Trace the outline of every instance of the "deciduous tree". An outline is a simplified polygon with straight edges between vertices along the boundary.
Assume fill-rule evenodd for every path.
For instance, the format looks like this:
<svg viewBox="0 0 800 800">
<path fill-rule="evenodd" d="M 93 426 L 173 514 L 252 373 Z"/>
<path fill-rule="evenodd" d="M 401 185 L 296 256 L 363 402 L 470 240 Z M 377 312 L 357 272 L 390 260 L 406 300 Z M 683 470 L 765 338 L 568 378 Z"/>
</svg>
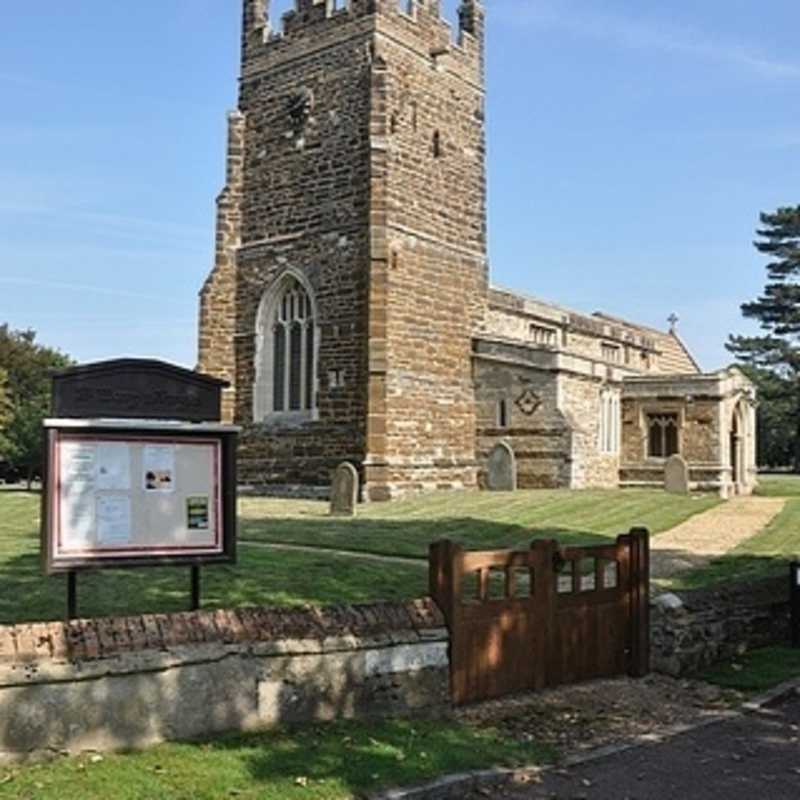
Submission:
<svg viewBox="0 0 800 800">
<path fill-rule="evenodd" d="M 50 400 L 50 371 L 65 367 L 71 363 L 69 358 L 57 350 L 36 343 L 36 333 L 32 330 L 18 331 L 12 330 L 6 323 L 0 327 L 0 369 L 5 376 L 5 389 L 1 392 L 6 398 L 6 416 L 0 437 L 0 457 L 19 469 L 27 476 L 29 488 L 36 473 L 41 468 L 41 425 L 49 410 Z"/>
</svg>

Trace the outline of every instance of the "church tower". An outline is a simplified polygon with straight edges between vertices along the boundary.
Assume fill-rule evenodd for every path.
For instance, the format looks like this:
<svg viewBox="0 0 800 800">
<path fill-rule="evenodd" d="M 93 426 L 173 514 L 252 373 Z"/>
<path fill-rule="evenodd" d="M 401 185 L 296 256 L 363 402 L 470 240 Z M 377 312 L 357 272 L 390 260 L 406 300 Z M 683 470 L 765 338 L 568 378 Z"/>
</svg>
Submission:
<svg viewBox="0 0 800 800">
<path fill-rule="evenodd" d="M 240 94 L 237 111 L 230 115 L 226 186 L 218 200 L 216 264 L 201 293 L 199 369 L 231 381 L 225 414 L 245 427 L 240 454 L 241 480 L 258 486 L 325 488 L 337 463 L 351 460 L 361 473 L 366 499 L 380 500 L 426 489 L 476 485 L 476 418 L 472 368 L 472 339 L 483 322 L 487 290 L 483 47 L 484 13 L 480 0 L 463 0 L 456 31 L 441 17 L 439 0 L 302 0 L 274 26 L 267 0 L 245 0 Z"/>
</svg>

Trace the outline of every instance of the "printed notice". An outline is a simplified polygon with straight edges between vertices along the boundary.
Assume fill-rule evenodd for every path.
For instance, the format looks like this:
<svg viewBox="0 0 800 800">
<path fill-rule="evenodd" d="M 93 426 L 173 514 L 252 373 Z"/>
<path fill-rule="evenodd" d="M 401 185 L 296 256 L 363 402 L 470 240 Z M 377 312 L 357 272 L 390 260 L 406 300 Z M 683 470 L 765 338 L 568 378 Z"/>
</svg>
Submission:
<svg viewBox="0 0 800 800">
<path fill-rule="evenodd" d="M 97 497 L 96 512 L 98 545 L 103 546 L 129 544 L 131 540 L 131 501 L 127 495 L 105 495 Z"/>
<path fill-rule="evenodd" d="M 187 526 L 189 530 L 209 530 L 209 498 L 205 496 L 188 497 L 186 502 L 187 512 Z"/>
<path fill-rule="evenodd" d="M 68 486 L 75 484 L 93 484 L 95 477 L 95 468 L 97 447 L 93 444 L 88 444 L 81 442 L 66 441 L 61 444 L 60 453 L 61 462 L 60 471 L 62 483 Z"/>
<path fill-rule="evenodd" d="M 127 443 L 117 442 L 105 442 L 97 445 L 96 453 L 95 472 L 96 489 L 103 491 L 127 491 L 131 489 L 130 447 Z"/>
<path fill-rule="evenodd" d="M 143 448 L 143 461 L 144 491 L 149 492 L 175 492 L 175 472 L 176 448 L 172 445 L 148 445 Z"/>
<path fill-rule="evenodd" d="M 59 456 L 60 461 L 59 468 L 61 485 L 60 514 L 62 521 L 62 531 L 59 546 L 68 551 L 83 550 L 91 547 L 94 541 L 95 515 L 94 501 L 96 449 L 96 445 L 75 441 L 62 441 Z"/>
</svg>

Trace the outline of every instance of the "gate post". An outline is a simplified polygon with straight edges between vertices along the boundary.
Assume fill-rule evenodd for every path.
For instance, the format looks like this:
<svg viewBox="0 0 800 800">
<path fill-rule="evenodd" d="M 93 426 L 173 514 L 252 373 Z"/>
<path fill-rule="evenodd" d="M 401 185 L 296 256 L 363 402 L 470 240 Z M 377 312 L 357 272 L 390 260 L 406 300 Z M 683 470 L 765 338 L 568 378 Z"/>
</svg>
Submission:
<svg viewBox="0 0 800 800">
<path fill-rule="evenodd" d="M 461 578 L 456 561 L 463 548 L 449 540 L 441 540 L 430 544 L 429 549 L 429 592 L 441 610 L 451 631 L 451 636 L 454 620 L 454 612 L 460 591 Z"/>
<path fill-rule="evenodd" d="M 650 580 L 649 557 L 649 531 L 645 528 L 635 528 L 630 531 L 629 538 L 630 555 L 629 559 L 630 569 L 630 605 L 631 647 L 629 673 L 632 677 L 643 677 L 650 672 L 650 616 L 649 593 Z"/>
<path fill-rule="evenodd" d="M 463 547 L 447 539 L 432 543 L 429 547 L 429 587 L 430 593 L 444 615 L 449 634 L 450 690 L 452 702 L 457 705 L 463 703 L 467 698 L 467 672 L 470 654 L 465 648 L 465 636 L 462 630 L 463 625 L 460 614 L 464 555 Z"/>
</svg>

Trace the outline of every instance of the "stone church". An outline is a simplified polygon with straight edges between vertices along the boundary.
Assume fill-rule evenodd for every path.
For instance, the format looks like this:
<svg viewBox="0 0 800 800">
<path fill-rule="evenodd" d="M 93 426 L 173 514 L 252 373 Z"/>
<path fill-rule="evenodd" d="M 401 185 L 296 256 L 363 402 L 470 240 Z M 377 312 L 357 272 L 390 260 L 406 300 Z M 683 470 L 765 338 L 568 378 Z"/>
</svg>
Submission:
<svg viewBox="0 0 800 800">
<path fill-rule="evenodd" d="M 276 492 L 324 493 L 337 464 L 348 460 L 359 470 L 365 500 L 384 500 L 419 491 L 483 486 L 489 452 L 502 441 L 515 453 L 520 487 L 663 486 L 665 459 L 679 453 L 689 465 L 691 487 L 726 494 L 748 492 L 755 483 L 755 392 L 746 377 L 735 368 L 704 375 L 674 330 L 663 332 L 600 313 L 586 315 L 491 285 L 487 259 L 484 47 L 485 13 L 481 0 L 463 0 L 456 30 L 440 16 L 440 0 L 302 0 L 273 27 L 267 0 L 244 0 L 239 108 L 230 115 L 226 185 L 218 200 L 216 261 L 201 293 L 199 369 L 230 381 L 225 400 L 226 417 L 244 426 L 239 462 L 241 481 Z"/>
</svg>

